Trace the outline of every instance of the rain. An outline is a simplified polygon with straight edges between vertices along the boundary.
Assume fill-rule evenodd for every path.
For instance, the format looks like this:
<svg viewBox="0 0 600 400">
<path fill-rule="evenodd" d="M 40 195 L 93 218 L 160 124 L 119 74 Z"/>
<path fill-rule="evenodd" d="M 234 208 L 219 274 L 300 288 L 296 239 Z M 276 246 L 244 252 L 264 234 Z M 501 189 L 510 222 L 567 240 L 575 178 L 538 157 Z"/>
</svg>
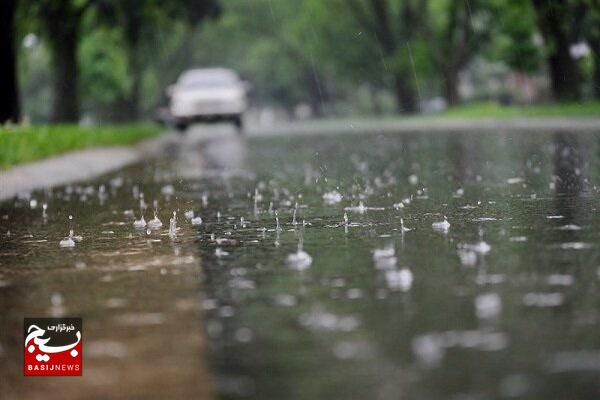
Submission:
<svg viewBox="0 0 600 400">
<path fill-rule="evenodd" d="M 0 399 L 203 399 L 312 400 L 331 399 L 426 400 L 533 399 L 600 399 L 600 32 L 600 5 L 588 0 L 464 0 L 223 0 L 181 1 L 8 0 L 0 16 L 0 320 Z M 64 348 L 48 329 L 29 341 L 29 318 L 81 319 L 83 327 L 65 357 L 83 360 L 80 376 L 30 378 L 28 358 L 49 366 L 58 363 L 56 354 L 39 354 L 41 348 Z"/>
</svg>

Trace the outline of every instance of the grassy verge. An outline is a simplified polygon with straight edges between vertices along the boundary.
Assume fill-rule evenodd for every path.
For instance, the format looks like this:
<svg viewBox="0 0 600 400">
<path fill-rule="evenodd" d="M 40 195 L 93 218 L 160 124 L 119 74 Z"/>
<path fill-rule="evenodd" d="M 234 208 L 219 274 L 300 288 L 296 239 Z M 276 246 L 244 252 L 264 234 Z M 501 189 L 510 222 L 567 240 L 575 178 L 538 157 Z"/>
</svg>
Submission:
<svg viewBox="0 0 600 400">
<path fill-rule="evenodd" d="M 148 124 L 132 124 L 126 125 L 83 127 L 72 125 L 31 126 L 27 127 L 16 126 L 6 127 L 0 126 L 0 168 L 7 168 L 13 165 L 32 161 L 69 151 L 92 147 L 126 145 L 160 134 L 164 129 L 156 125 Z"/>
<path fill-rule="evenodd" d="M 474 103 L 455 107 L 436 115 L 440 117 L 473 118 L 504 118 L 527 117 L 600 117 L 600 102 L 546 104 L 519 106 L 503 106 L 497 103 L 491 102 Z"/>
<path fill-rule="evenodd" d="M 433 122 L 438 123 L 455 119 L 465 120 L 489 118 L 498 119 L 525 118 L 587 118 L 591 117 L 600 118 L 600 101 L 577 103 L 556 103 L 529 105 L 518 105 L 504 106 L 495 102 L 479 102 L 464 104 L 436 113 L 418 114 L 412 115 L 388 114 L 377 117 L 369 116 L 364 116 L 318 119 L 305 121 L 307 124 L 331 126 L 349 125 L 371 123 L 375 124 L 382 123 L 390 124 L 408 122 L 429 123 Z"/>
</svg>

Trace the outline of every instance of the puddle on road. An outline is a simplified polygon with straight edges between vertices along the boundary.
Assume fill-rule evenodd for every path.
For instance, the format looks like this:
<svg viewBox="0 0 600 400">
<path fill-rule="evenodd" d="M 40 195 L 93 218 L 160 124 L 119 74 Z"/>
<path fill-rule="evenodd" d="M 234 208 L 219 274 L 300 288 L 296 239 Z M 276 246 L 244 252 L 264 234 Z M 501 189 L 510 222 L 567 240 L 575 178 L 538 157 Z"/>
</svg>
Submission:
<svg viewBox="0 0 600 400">
<path fill-rule="evenodd" d="M 599 136 L 589 134 L 518 134 L 352 135 L 257 139 L 228 136 L 206 140 L 197 146 L 173 146 L 160 158 L 84 184 L 35 193 L 0 205 L 0 324 L 0 377 L 16 384 L 2 390 L 3 398 L 17 398 L 64 386 L 61 398 L 76 397 L 77 390 L 113 398 L 183 398 L 319 399 L 324 398 L 588 398 L 600 392 L 600 347 L 598 215 Z M 84 318 L 84 376 L 82 380 L 31 381 L 21 378 L 21 322 L 23 316 L 76 315 Z M 73 215 L 73 232 L 83 238 L 70 249 L 58 245 L 69 233 L 68 215 Z M 154 219 L 154 200 L 162 227 L 135 229 L 133 220 Z"/>
</svg>

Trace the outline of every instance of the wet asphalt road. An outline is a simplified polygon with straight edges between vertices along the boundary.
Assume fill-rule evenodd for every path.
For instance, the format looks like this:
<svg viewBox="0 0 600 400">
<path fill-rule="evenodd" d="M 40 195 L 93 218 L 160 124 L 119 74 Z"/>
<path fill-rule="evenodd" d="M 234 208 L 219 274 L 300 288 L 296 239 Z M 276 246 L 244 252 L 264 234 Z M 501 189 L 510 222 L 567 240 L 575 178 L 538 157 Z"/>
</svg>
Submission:
<svg viewBox="0 0 600 400">
<path fill-rule="evenodd" d="M 0 399 L 117 398 L 396 399 L 503 399 L 596 399 L 600 394 L 600 294 L 598 193 L 600 133 L 503 131 L 495 132 L 364 133 L 353 131 L 323 135 L 255 135 L 240 137 L 227 127 L 198 128 L 168 146 L 160 156 L 88 182 L 25 195 L 0 204 Z M 83 378 L 23 378 L 22 373 L 22 318 L 32 316 L 82 316 L 84 325 Z M 133 228 L 143 212 L 146 222 L 153 218 L 153 200 L 163 227 L 155 230 Z M 74 234 L 83 236 L 73 249 L 58 246 L 69 231 L 68 216 L 72 214 Z M 191 211 L 203 221 L 195 226 L 184 214 Z M 177 212 L 175 230 L 168 228 L 173 211 Z"/>
</svg>

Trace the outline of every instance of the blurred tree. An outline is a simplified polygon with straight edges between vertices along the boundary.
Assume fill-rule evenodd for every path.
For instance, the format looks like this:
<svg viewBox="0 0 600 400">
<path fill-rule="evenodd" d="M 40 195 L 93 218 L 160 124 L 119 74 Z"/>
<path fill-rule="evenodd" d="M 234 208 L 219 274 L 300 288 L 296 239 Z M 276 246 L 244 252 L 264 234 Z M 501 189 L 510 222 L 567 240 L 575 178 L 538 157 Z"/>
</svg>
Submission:
<svg viewBox="0 0 600 400">
<path fill-rule="evenodd" d="M 85 24 L 86 16 L 92 15 L 93 19 L 99 18 L 122 33 L 127 64 L 127 71 L 129 82 L 111 82 L 112 87 L 104 95 L 116 88 L 115 83 L 123 90 L 120 96 L 114 99 L 122 119 L 134 119 L 139 116 L 140 90 L 144 67 L 157 52 L 156 45 L 157 36 L 165 32 L 156 32 L 159 26 L 173 25 L 174 20 L 182 20 L 192 25 L 206 16 L 215 16 L 219 10 L 217 0 L 169 0 L 165 1 L 149 0 L 22 0 L 25 15 L 29 17 L 34 16 L 46 39 L 52 55 L 53 81 L 52 120 L 56 122 L 76 122 L 80 115 L 79 87 L 80 69 L 79 46 L 85 35 L 92 35 L 99 26 L 94 22 Z M 114 56 L 110 49 L 88 46 L 87 56 L 97 57 L 100 64 Z M 102 73 L 102 78 L 107 78 L 106 69 L 86 63 L 87 67 L 92 67 L 92 71 L 86 71 L 99 78 L 98 73 Z M 93 93 L 98 95 L 102 80 L 93 83 Z M 100 96 L 100 102 L 107 97 Z M 144 53 L 149 56 L 144 59 Z"/>
<path fill-rule="evenodd" d="M 306 1 L 229 0 L 223 3 L 224 8 L 222 17 L 217 22 L 206 24 L 194 40 L 194 63 L 202 65 L 222 65 L 235 69 L 247 78 L 251 78 L 254 84 L 253 96 L 258 103 L 275 105 L 291 113 L 297 104 L 307 102 L 315 116 L 324 115 L 329 104 L 331 87 L 331 77 L 327 75 L 319 56 L 315 50 L 315 39 L 309 27 L 303 25 L 304 21 L 303 6 Z"/>
<path fill-rule="evenodd" d="M 349 81 L 366 80 L 375 87 L 386 88 L 392 86 L 401 111 L 414 111 L 417 107 L 417 97 L 428 82 L 440 80 L 444 96 L 448 104 L 453 105 L 458 102 L 459 73 L 464 69 L 475 55 L 479 54 L 489 41 L 490 35 L 489 30 L 491 15 L 489 1 L 471 0 L 410 0 L 394 1 L 372 0 L 332 1 L 325 4 L 318 0 L 309 0 L 310 8 L 307 25 L 318 30 L 319 35 L 327 39 L 320 41 L 322 59 L 328 59 Z M 336 24 L 330 23 L 335 18 Z M 419 84 L 420 79 L 426 84 Z"/>
<path fill-rule="evenodd" d="M 158 28 L 167 24 L 171 25 L 176 21 L 181 21 L 192 27 L 206 17 L 215 17 L 219 15 L 220 9 L 217 0 L 167 0 L 163 1 L 151 0 L 98 0 L 100 15 L 112 25 L 115 21 L 121 29 L 126 51 L 128 70 L 131 81 L 130 89 L 124 93 L 117 105 L 126 119 L 137 119 L 140 115 L 140 101 L 142 78 L 145 65 L 151 62 L 151 58 L 156 56 L 156 43 L 160 35 L 165 33 Z"/>
<path fill-rule="evenodd" d="M 132 81 L 128 68 L 127 55 L 120 29 L 107 26 L 97 26 L 97 16 L 92 13 L 87 16 L 82 29 L 82 37 L 79 47 L 79 55 L 80 81 L 81 85 L 80 92 L 82 113 L 95 119 L 116 122 L 130 119 L 129 110 L 123 106 L 123 98 L 131 91 Z"/>
<path fill-rule="evenodd" d="M 459 100 L 458 86 L 460 72 L 465 68 L 475 55 L 480 53 L 490 39 L 491 11 L 488 1 L 472 0 L 439 0 L 437 1 L 421 1 L 421 15 L 428 15 L 421 24 L 430 45 L 435 65 L 443 83 L 443 91 L 447 104 L 451 106 L 458 104 Z"/>
<path fill-rule="evenodd" d="M 20 118 L 20 111 L 17 85 L 16 60 L 16 51 L 15 47 L 16 35 L 15 19 L 16 9 L 16 0 L 5 0 L 0 8 L 0 47 L 1 51 L 0 60 L 0 124 L 8 121 L 17 122 Z"/>
<path fill-rule="evenodd" d="M 576 100 L 580 98 L 580 72 L 576 60 L 571 56 L 570 49 L 572 42 L 572 31 L 575 24 L 573 16 L 576 1 L 564 0 L 532 0 L 537 16 L 537 21 L 540 32 L 544 38 L 546 55 L 549 69 L 552 90 L 556 100 Z"/>
<path fill-rule="evenodd" d="M 532 3 L 520 0 L 493 0 L 490 7 L 495 23 L 489 23 L 487 27 L 493 47 L 486 55 L 494 61 L 500 61 L 517 71 L 525 73 L 534 73 L 540 70 L 542 63 L 541 47 L 535 40 L 537 32 L 536 25 L 536 15 Z"/>
<path fill-rule="evenodd" d="M 393 79 L 394 89 L 400 112 L 407 113 L 415 113 L 418 109 L 417 94 L 414 79 L 414 66 L 409 43 L 416 38 L 420 21 L 419 3 L 423 5 L 423 1 L 405 0 L 398 3 L 387 0 L 347 0 L 347 5 L 362 28 L 369 32 L 373 32 L 376 41 L 375 45 L 379 48 L 386 59 L 386 64 Z"/>
<path fill-rule="evenodd" d="M 52 121 L 57 122 L 77 122 L 79 118 L 79 102 L 78 83 L 79 79 L 78 60 L 78 48 L 80 37 L 80 31 L 82 19 L 87 10 L 94 4 L 94 0 L 22 0 L 26 15 L 30 17 L 34 15 L 41 24 L 52 53 L 53 77 Z"/>
<path fill-rule="evenodd" d="M 315 0 L 306 0 L 297 17 L 301 22 L 293 34 L 304 49 L 313 52 L 312 56 L 317 58 L 320 65 L 327 64 L 337 73 L 336 81 L 344 80 L 348 83 L 363 83 L 375 88 L 390 88 L 396 99 L 397 109 L 404 113 L 412 113 L 418 111 L 417 86 L 415 61 L 419 38 L 417 27 L 420 23 L 419 1 L 411 0 L 396 1 L 382 0 L 333 0 L 326 2 Z"/>
<path fill-rule="evenodd" d="M 600 99 L 600 0 L 585 0 L 584 4 L 586 8 L 585 12 L 586 20 L 584 31 L 585 38 L 589 44 L 593 59 L 593 77 L 592 79 L 593 91 L 595 98 Z"/>
</svg>

